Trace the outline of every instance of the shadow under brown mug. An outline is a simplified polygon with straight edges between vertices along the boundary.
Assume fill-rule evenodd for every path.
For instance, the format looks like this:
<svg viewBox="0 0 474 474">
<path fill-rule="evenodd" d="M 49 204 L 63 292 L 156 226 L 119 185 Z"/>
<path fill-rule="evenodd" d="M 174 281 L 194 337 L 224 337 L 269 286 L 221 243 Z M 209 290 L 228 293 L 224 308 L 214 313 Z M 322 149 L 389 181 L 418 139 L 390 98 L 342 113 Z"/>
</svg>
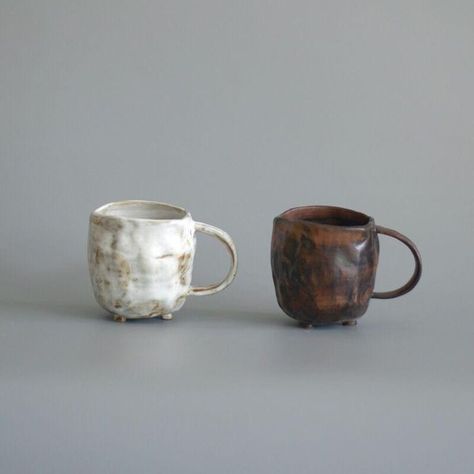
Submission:
<svg viewBox="0 0 474 474">
<path fill-rule="evenodd" d="M 284 312 L 306 326 L 331 324 L 340 322 L 346 325 L 356 324 L 356 320 L 366 312 L 370 298 L 388 299 L 400 296 L 412 290 L 420 279 L 422 268 L 420 253 L 412 241 L 398 232 L 375 224 L 373 218 L 359 212 L 338 207 L 326 206 L 305 206 L 287 210 L 274 219 L 271 254 L 272 273 L 278 302 Z M 379 254 L 379 245 L 378 234 L 385 234 L 399 240 L 409 247 L 415 259 L 415 269 L 413 275 L 406 284 L 395 290 L 384 292 L 374 292 L 374 286 Z"/>
</svg>

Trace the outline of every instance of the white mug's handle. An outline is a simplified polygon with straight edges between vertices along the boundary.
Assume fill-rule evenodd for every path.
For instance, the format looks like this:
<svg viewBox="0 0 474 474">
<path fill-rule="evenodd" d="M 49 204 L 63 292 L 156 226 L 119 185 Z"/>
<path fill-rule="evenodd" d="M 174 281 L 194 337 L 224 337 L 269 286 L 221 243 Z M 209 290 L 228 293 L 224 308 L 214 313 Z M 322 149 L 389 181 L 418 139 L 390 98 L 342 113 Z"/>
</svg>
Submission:
<svg viewBox="0 0 474 474">
<path fill-rule="evenodd" d="M 231 238 L 227 233 L 220 229 L 211 225 L 205 224 L 206 223 L 195 222 L 195 230 L 218 238 L 226 247 L 231 257 L 231 267 L 227 275 L 222 282 L 203 287 L 191 287 L 189 290 L 189 295 L 208 295 L 216 293 L 226 288 L 232 282 L 236 275 L 237 269 L 237 255 L 235 246 Z"/>
</svg>

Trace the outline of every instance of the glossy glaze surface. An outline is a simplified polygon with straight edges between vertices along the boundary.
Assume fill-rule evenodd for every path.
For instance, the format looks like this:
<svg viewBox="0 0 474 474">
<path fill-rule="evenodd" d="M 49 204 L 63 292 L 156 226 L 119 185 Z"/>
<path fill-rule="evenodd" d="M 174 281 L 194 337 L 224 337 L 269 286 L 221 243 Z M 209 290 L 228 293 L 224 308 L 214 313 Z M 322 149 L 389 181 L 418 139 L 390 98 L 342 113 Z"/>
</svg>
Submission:
<svg viewBox="0 0 474 474">
<path fill-rule="evenodd" d="M 146 201 L 123 201 L 106 205 L 93 212 L 90 218 L 88 252 L 89 271 L 96 301 L 104 308 L 115 315 L 117 321 L 136 318 L 148 318 L 160 316 L 164 319 L 171 319 L 173 312 L 180 309 L 188 295 L 205 295 L 215 293 L 228 286 L 236 275 L 237 261 L 235 247 L 230 237 L 223 231 L 207 224 L 194 222 L 189 212 L 177 207 L 165 204 Z M 231 268 L 225 279 L 219 284 L 195 288 L 191 287 L 192 270 L 196 244 L 195 231 L 204 232 L 214 236 L 224 243 L 232 258 Z"/>
<path fill-rule="evenodd" d="M 320 325 L 340 322 L 349 325 L 366 312 L 371 297 L 384 298 L 392 298 L 410 291 L 417 283 L 421 274 L 421 258 L 414 244 L 403 235 L 385 228 L 378 228 L 371 217 L 361 213 L 347 209 L 325 206 L 308 206 L 288 210 L 274 219 L 271 252 L 272 273 L 278 303 L 286 314 L 306 325 Z M 410 247 L 415 258 L 416 267 L 415 272 L 409 282 L 398 290 L 382 293 L 374 293 L 374 287 L 379 254 L 378 232 L 397 238 Z"/>
<path fill-rule="evenodd" d="M 365 225 L 355 226 L 344 226 L 339 224 L 363 222 L 362 218 L 351 221 L 345 212 L 324 213 L 315 207 L 301 210 L 288 211 L 275 219 L 272 242 L 272 270 L 278 303 L 285 313 L 303 323 L 318 324 L 325 324 L 356 319 L 366 311 L 375 284 L 375 270 L 378 259 L 378 241 L 373 221 L 367 217 Z"/>
</svg>

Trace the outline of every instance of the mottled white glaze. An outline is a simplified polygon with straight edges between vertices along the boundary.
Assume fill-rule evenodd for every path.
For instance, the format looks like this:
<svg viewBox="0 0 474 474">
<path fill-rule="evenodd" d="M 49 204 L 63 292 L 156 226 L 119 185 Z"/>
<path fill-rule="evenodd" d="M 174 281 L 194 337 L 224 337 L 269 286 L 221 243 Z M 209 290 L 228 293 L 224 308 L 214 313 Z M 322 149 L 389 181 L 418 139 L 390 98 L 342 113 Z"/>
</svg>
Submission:
<svg viewBox="0 0 474 474">
<path fill-rule="evenodd" d="M 127 318 L 137 318 L 161 316 L 165 319 L 170 319 L 173 312 L 181 308 L 188 294 L 211 294 L 221 290 L 229 285 L 235 276 L 237 265 L 235 247 L 230 237 L 223 231 L 207 224 L 195 223 L 188 212 L 183 209 L 166 204 L 147 201 L 122 201 L 103 206 L 92 213 L 90 219 L 88 251 L 89 270 L 95 297 L 99 304 L 107 310 L 119 316 Z M 224 281 L 218 284 L 200 288 L 191 288 L 192 269 L 196 243 L 195 229 L 214 235 L 224 242 L 232 257 L 232 267 Z"/>
</svg>

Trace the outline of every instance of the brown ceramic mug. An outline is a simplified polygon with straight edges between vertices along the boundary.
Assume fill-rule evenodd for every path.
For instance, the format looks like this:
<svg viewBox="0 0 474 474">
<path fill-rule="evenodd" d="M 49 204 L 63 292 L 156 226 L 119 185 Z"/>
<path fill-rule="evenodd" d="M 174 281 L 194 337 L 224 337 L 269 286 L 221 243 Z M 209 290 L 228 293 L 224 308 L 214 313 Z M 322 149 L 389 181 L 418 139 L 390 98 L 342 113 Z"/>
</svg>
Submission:
<svg viewBox="0 0 474 474">
<path fill-rule="evenodd" d="M 400 296 L 412 290 L 419 281 L 422 270 L 421 256 L 414 243 L 409 239 L 396 231 L 376 225 L 372 218 L 362 213 L 343 208 L 327 206 L 307 206 L 294 208 L 286 211 L 274 219 L 271 254 L 272 273 L 278 302 L 283 311 L 306 326 L 329 324 L 341 322 L 346 325 L 356 324 L 356 320 L 366 312 L 370 298 L 388 299 Z M 383 234 L 396 238 L 409 247 L 415 259 L 415 270 L 409 281 L 404 285 L 396 290 L 384 292 L 373 292 L 379 253 L 378 234 Z"/>
</svg>

